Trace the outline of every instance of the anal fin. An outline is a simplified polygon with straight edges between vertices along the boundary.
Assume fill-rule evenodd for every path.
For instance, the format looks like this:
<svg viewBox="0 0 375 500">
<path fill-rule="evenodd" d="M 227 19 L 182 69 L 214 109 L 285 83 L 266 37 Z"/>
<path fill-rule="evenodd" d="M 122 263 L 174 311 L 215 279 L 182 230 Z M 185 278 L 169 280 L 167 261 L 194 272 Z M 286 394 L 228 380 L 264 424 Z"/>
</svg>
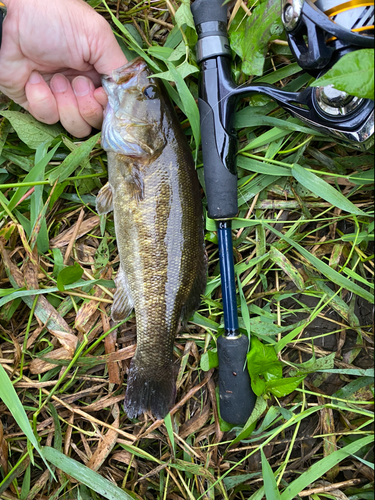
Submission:
<svg viewBox="0 0 375 500">
<path fill-rule="evenodd" d="M 96 208 L 99 215 L 103 215 L 108 213 L 113 210 L 113 195 L 111 187 L 107 182 L 101 189 L 98 194 L 96 198 Z"/>
<path fill-rule="evenodd" d="M 130 290 L 126 275 L 121 266 L 115 279 L 116 289 L 112 306 L 111 311 L 111 316 L 114 321 L 121 321 L 129 316 L 134 306 L 133 300 L 131 296 Z"/>
</svg>

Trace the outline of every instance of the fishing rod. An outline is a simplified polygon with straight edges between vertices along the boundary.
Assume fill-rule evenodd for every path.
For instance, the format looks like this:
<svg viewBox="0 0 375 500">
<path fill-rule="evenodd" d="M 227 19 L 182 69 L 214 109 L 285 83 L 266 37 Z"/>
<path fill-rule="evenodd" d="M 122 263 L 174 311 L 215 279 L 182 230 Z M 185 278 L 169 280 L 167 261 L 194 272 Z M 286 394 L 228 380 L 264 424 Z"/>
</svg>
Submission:
<svg viewBox="0 0 375 500">
<path fill-rule="evenodd" d="M 238 213 L 236 159 L 238 139 L 234 126 L 235 113 L 239 99 L 254 94 L 263 94 L 270 97 L 291 114 L 321 132 L 334 137 L 337 141 L 365 151 L 374 142 L 374 102 L 368 99 L 360 99 L 336 90 L 331 86 L 306 89 L 300 92 L 287 92 L 271 85 L 254 83 L 237 87 L 231 76 L 232 55 L 227 34 L 227 5 L 222 5 L 224 0 L 195 0 L 191 7 L 198 35 L 196 52 L 201 71 L 199 85 L 199 104 L 205 183 L 209 217 L 217 221 L 219 255 L 224 317 L 224 333 L 218 339 L 220 411 L 222 418 L 229 423 L 245 424 L 255 406 L 255 399 L 246 365 L 246 357 L 249 347 L 249 338 L 240 332 L 238 320 L 231 225 L 231 220 Z M 319 0 L 313 3 L 309 0 L 282 0 L 281 15 L 291 50 L 301 68 L 316 77 L 322 75 L 343 55 L 354 50 L 374 47 L 374 3 L 354 1 L 341 4 L 339 0 Z"/>
</svg>

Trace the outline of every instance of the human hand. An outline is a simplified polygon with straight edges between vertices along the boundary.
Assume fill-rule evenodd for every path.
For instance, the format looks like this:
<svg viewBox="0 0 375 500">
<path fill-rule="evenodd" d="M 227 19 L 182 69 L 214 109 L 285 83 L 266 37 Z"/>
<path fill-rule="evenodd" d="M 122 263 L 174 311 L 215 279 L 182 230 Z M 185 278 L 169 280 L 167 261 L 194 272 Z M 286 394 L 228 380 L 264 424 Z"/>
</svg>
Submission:
<svg viewBox="0 0 375 500">
<path fill-rule="evenodd" d="M 107 21 L 82 0 L 6 0 L 7 14 L 3 24 L 3 34 L 0 52 L 0 90 L 9 97 L 29 111 L 39 121 L 50 124 L 60 121 L 66 130 L 76 137 L 86 137 L 91 131 L 91 127 L 100 128 L 103 117 L 103 108 L 106 103 L 106 95 L 101 86 L 100 74 L 107 74 L 127 63 L 126 58 L 119 46 Z"/>
</svg>

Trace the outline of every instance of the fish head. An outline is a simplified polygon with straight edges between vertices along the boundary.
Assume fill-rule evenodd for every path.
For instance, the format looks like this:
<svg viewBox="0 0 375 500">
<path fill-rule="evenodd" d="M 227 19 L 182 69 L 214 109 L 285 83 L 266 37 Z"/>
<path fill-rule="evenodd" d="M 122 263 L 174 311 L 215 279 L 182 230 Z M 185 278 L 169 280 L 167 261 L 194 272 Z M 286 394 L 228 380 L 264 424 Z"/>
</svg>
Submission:
<svg viewBox="0 0 375 500">
<path fill-rule="evenodd" d="M 108 96 L 108 103 L 104 115 L 102 134 L 102 146 L 104 150 L 133 157 L 152 157 L 160 152 L 164 148 L 166 141 L 163 129 L 163 103 L 161 86 L 156 79 L 149 78 L 151 74 L 146 64 L 140 57 L 115 71 L 110 76 L 102 76 L 102 85 Z"/>
</svg>

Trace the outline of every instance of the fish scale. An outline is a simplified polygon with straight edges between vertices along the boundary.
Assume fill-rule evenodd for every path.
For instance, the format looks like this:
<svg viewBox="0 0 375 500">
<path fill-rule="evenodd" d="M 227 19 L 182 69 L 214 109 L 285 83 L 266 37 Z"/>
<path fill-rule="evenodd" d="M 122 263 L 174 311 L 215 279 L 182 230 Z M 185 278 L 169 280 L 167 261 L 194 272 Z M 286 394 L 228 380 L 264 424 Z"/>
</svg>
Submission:
<svg viewBox="0 0 375 500">
<path fill-rule="evenodd" d="M 206 257 L 204 245 L 204 231 L 200 189 L 190 148 L 176 116 L 162 86 L 157 80 L 148 78 L 150 74 L 145 63 L 138 58 L 102 81 L 109 97 L 109 103 L 105 116 L 102 143 L 108 154 L 108 185 L 103 188 L 97 198 L 98 213 L 106 213 L 113 209 L 117 243 L 120 260 L 120 270 L 116 279 L 116 290 L 111 316 L 116 320 L 125 319 L 134 306 L 137 329 L 137 348 L 128 373 L 125 409 L 131 418 L 149 410 L 158 418 L 164 418 L 175 401 L 175 367 L 173 363 L 173 347 L 180 320 L 187 320 L 198 307 L 206 284 Z M 144 92 L 152 86 L 152 91 Z"/>
</svg>

